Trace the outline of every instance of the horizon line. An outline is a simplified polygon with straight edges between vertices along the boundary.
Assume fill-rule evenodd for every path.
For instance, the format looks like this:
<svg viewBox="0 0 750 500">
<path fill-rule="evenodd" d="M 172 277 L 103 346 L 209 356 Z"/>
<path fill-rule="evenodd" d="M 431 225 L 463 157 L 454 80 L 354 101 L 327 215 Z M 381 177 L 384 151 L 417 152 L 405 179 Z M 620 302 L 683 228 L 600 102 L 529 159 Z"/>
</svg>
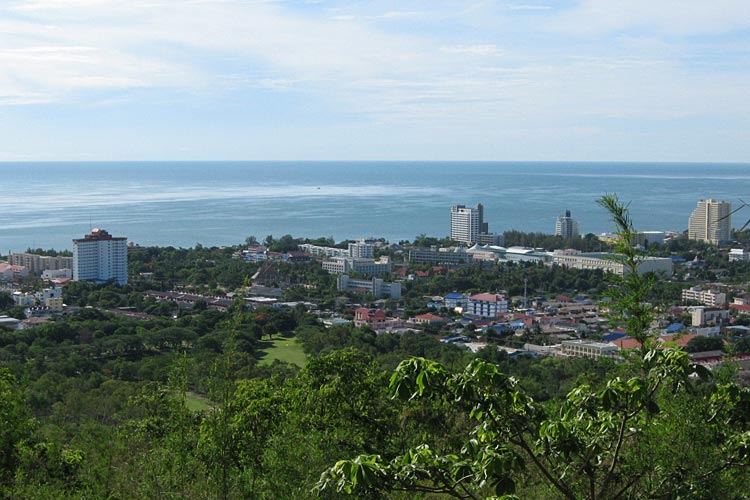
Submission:
<svg viewBox="0 0 750 500">
<path fill-rule="evenodd" d="M 711 161 L 690 160 L 682 161 L 668 160 L 473 160 L 469 159 L 431 160 L 399 159 L 380 160 L 376 159 L 322 159 L 244 159 L 240 160 L 216 159 L 189 160 L 185 159 L 130 159 L 126 160 L 116 159 L 59 160 L 51 159 L 47 160 L 0 160 L 0 164 L 86 163 L 518 163 L 599 164 L 605 163 L 616 164 L 661 164 L 682 165 L 689 164 L 746 165 L 750 165 L 750 160 L 744 161 L 710 160 Z"/>
</svg>

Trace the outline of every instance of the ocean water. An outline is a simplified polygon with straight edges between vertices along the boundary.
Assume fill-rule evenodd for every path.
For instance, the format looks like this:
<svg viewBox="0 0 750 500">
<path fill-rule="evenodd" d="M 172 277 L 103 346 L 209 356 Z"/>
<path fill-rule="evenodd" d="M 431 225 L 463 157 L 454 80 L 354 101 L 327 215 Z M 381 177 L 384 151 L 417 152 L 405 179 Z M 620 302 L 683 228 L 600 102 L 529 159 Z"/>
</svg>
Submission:
<svg viewBox="0 0 750 500">
<path fill-rule="evenodd" d="M 698 198 L 712 198 L 729 201 L 738 207 L 742 198 L 750 201 L 750 164 L 492 162 L 63 162 L 59 163 L 0 163 L 2 186 L 0 197 L 0 253 L 23 251 L 29 247 L 71 249 L 73 238 L 79 238 L 96 226 L 140 244 L 187 247 L 200 243 L 206 246 L 242 243 L 251 234 L 261 240 L 268 235 L 309 237 L 330 236 L 337 240 L 373 236 L 396 242 L 423 234 L 440 237 L 448 235 L 450 205 L 483 203 L 492 233 L 511 229 L 554 233 L 555 219 L 567 209 L 579 223 L 582 233 L 600 233 L 614 229 L 606 214 L 594 201 L 605 193 L 615 193 L 629 205 L 637 229 L 683 231 Z M 733 216 L 733 226 L 740 227 L 750 216 L 750 207 Z"/>
</svg>

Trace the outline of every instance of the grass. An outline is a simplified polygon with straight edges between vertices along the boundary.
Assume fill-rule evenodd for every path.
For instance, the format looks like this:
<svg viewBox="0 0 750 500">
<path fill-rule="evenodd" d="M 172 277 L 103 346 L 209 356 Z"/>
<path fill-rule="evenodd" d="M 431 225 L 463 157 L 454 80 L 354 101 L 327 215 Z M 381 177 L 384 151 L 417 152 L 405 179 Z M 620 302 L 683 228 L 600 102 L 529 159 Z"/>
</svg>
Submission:
<svg viewBox="0 0 750 500">
<path fill-rule="evenodd" d="M 306 356 L 296 338 L 275 337 L 269 340 L 263 340 L 258 345 L 260 358 L 259 365 L 270 365 L 276 360 L 284 361 L 302 367 L 306 361 Z"/>
<path fill-rule="evenodd" d="M 201 395 L 197 394 L 193 392 L 187 392 L 185 396 L 185 404 L 190 411 L 195 412 L 203 411 L 213 408 L 213 403 L 209 399 Z"/>
<path fill-rule="evenodd" d="M 259 365 L 270 365 L 276 360 L 284 361 L 302 367 L 306 361 L 306 356 L 296 338 L 287 338 L 279 336 L 268 340 L 264 340 L 258 343 Z M 203 395 L 188 391 L 185 395 L 185 403 L 188 409 L 193 412 L 197 412 L 209 410 L 214 407 L 214 403 L 209 399 Z"/>
</svg>

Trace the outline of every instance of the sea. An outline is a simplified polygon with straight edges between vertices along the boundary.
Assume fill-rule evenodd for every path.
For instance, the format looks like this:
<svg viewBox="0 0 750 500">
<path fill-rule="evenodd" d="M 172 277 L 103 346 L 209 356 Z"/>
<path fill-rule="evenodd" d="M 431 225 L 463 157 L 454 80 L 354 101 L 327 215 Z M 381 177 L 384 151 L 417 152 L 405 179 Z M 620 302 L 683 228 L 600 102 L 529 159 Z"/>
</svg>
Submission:
<svg viewBox="0 0 750 500">
<path fill-rule="evenodd" d="M 35 248 L 72 249 L 72 241 L 97 227 L 137 244 L 182 247 L 242 244 L 251 235 L 262 241 L 266 236 L 331 237 L 337 241 L 365 237 L 381 237 L 393 242 L 412 240 L 419 235 L 448 236 L 450 206 L 457 204 L 473 206 L 482 202 L 491 233 L 514 229 L 527 232 L 553 233 L 557 217 L 569 210 L 584 234 L 613 231 L 608 215 L 595 201 L 609 192 L 628 203 L 637 230 L 684 231 L 698 199 L 712 198 L 731 202 L 735 209 L 750 198 L 750 164 L 574 162 L 425 162 L 403 161 L 381 162 L 162 162 L 68 162 L 0 163 L 0 254 Z M 750 206 L 733 215 L 732 225 L 740 228 L 750 217 Z"/>
</svg>

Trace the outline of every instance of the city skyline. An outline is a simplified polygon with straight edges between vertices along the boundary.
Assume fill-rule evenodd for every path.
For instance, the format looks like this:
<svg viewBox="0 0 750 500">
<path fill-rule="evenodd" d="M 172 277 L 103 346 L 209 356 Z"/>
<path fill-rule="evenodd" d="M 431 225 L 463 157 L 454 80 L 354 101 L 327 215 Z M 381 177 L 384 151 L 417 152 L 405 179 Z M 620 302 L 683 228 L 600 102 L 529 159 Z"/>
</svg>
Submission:
<svg viewBox="0 0 750 500">
<path fill-rule="evenodd" d="M 750 152 L 747 89 L 750 85 L 748 58 L 750 16 L 743 0 L 634 2 L 624 4 L 600 0 L 512 2 L 411 2 L 408 7 L 396 2 L 285 1 L 277 2 L 202 1 L 168 2 L 105 0 L 17 0 L 0 5 L 0 64 L 5 69 L 0 77 L 0 161 L 182 159 L 341 159 L 651 161 L 747 161 Z"/>
</svg>

